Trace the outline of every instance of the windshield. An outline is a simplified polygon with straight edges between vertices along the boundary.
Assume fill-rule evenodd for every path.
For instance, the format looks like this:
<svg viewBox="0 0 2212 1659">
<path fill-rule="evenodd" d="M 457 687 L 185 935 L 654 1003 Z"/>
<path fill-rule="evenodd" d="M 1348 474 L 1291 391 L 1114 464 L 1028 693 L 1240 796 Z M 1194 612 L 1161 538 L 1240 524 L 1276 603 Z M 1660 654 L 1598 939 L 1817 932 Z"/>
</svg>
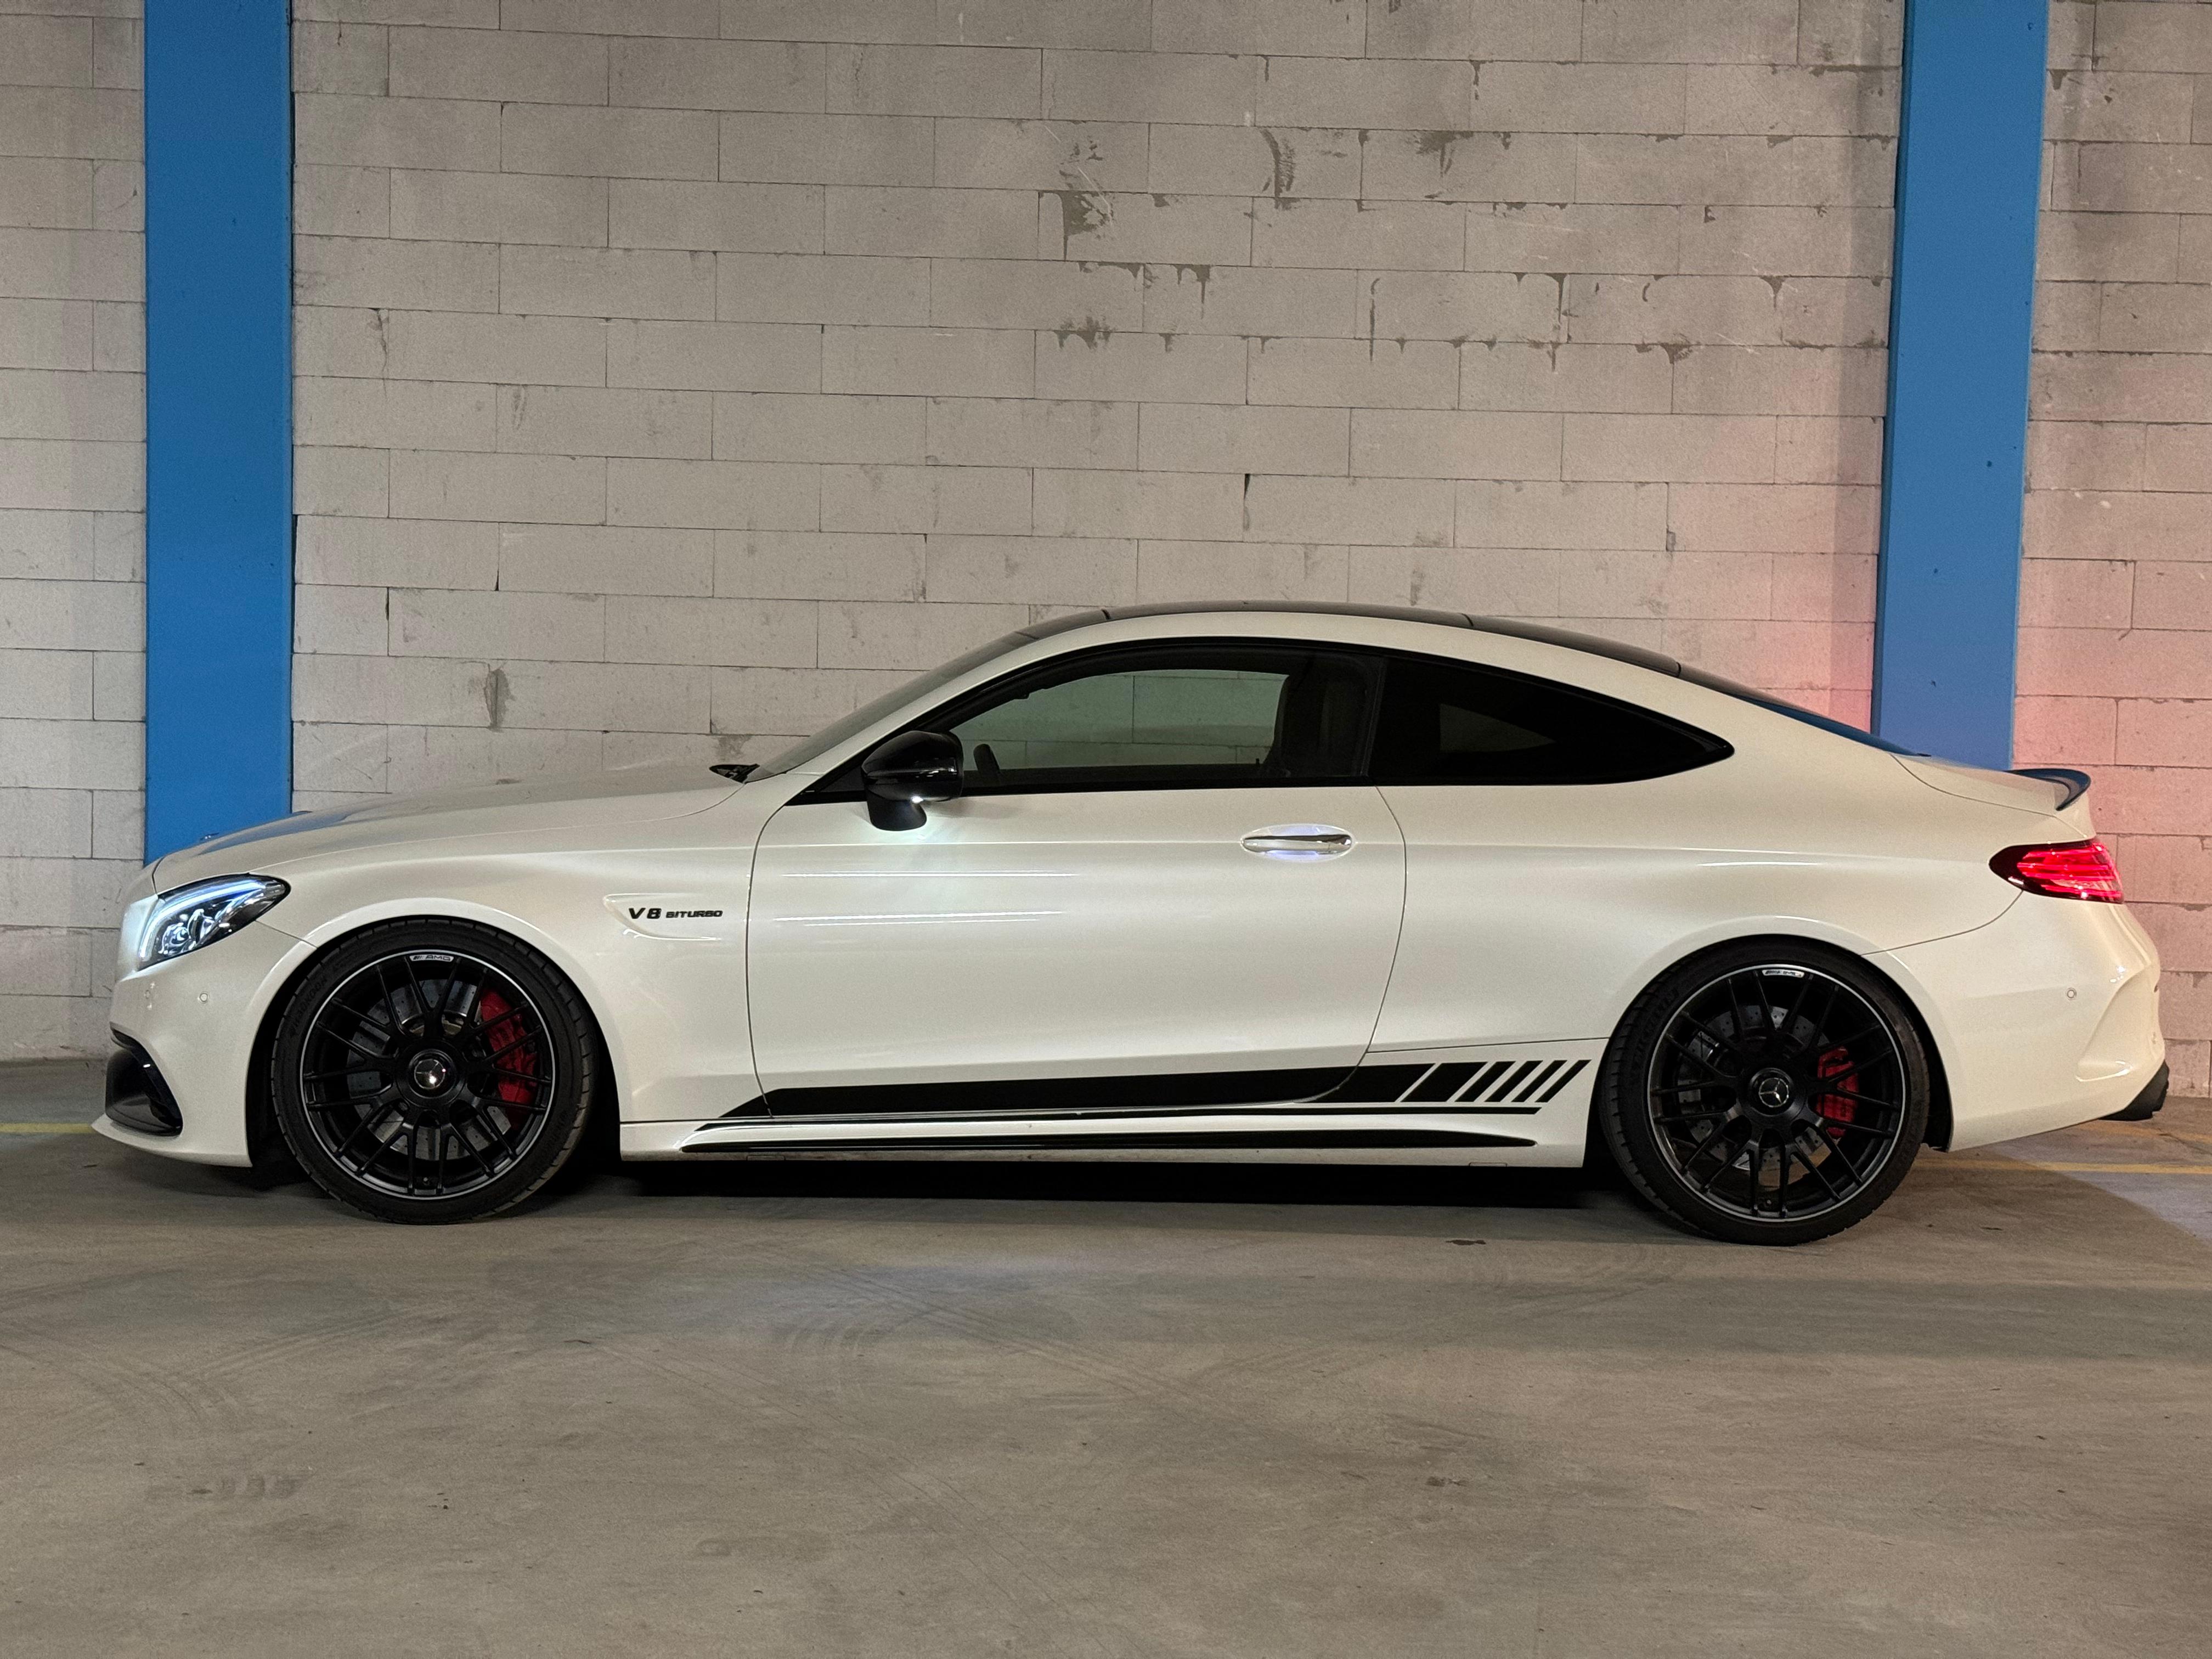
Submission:
<svg viewBox="0 0 2212 1659">
<path fill-rule="evenodd" d="M 799 769 L 903 707 L 947 684 L 971 670 L 1030 641 L 1030 635 L 1018 632 L 1000 638 L 909 680 L 781 751 L 750 775 L 753 781 Z"/>
</svg>

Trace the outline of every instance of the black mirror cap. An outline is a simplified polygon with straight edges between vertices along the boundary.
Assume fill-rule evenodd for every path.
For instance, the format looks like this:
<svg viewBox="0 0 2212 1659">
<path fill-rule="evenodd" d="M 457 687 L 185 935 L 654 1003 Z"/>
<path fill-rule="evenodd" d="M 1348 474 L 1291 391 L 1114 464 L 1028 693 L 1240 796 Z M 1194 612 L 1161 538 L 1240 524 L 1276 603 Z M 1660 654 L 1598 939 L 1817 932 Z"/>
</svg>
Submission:
<svg viewBox="0 0 2212 1659">
<path fill-rule="evenodd" d="M 946 733 L 910 729 L 888 738 L 863 757 L 860 771 L 868 791 L 915 802 L 949 799 L 960 793 L 963 763 L 963 745 L 957 738 Z"/>
<path fill-rule="evenodd" d="M 962 793 L 963 747 L 958 738 L 947 733 L 910 729 L 888 738 L 863 757 L 860 770 L 868 796 L 871 821 L 879 829 L 900 830 L 919 828 L 926 820 L 922 805 L 955 799 Z"/>
</svg>

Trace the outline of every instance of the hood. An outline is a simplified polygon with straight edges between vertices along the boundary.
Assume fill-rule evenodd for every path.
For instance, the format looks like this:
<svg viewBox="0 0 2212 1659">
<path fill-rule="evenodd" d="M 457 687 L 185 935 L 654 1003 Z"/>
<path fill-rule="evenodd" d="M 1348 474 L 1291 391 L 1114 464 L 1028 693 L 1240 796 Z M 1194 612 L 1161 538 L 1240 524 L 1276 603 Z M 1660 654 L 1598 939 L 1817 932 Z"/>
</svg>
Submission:
<svg viewBox="0 0 2212 1659">
<path fill-rule="evenodd" d="M 307 858 L 415 841 L 581 829 L 690 816 L 726 799 L 740 787 L 696 763 L 636 769 L 447 791 L 295 816 L 259 824 L 170 854 L 152 866 L 155 886 L 163 890 L 213 876 L 264 872 Z"/>
</svg>

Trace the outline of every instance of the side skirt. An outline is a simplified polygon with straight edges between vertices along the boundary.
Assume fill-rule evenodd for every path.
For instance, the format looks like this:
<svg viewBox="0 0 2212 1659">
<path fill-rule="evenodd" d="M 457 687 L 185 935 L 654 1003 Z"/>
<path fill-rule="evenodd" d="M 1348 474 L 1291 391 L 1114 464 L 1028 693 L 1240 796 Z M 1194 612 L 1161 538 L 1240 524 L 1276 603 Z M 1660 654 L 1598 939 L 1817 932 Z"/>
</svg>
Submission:
<svg viewBox="0 0 2212 1659">
<path fill-rule="evenodd" d="M 1022 1146 L 943 1147 L 888 1147 L 864 1144 L 804 1151 L 759 1150 L 701 1154 L 685 1158 L 686 1162 L 733 1164 L 823 1162 L 1171 1164 L 1480 1168 L 1531 1167 L 1536 1164 L 1529 1154 L 1445 1145 L 1382 1148 L 1274 1145 L 1206 1149 L 1196 1147 L 1107 1146 L 1063 1147 L 1046 1140 Z"/>
<path fill-rule="evenodd" d="M 1218 1077 L 1146 1079 L 1143 1092 L 1154 1097 L 1107 1104 L 1048 1084 L 989 1085 L 951 1105 L 935 1091 L 821 1090 L 809 1113 L 769 1115 L 754 1101 L 720 1118 L 623 1122 L 621 1155 L 630 1159 L 811 1158 L 1183 1160 L 1572 1167 L 1583 1163 L 1590 1084 L 1601 1043 L 1590 1041 L 1378 1054 L 1316 1097 L 1267 1098 L 1238 1075 L 1233 1085 L 1251 1091 L 1244 1100 L 1200 1103 L 1189 1095 L 1231 1086 Z M 926 1097 L 936 1111 L 889 1111 L 884 1106 L 920 1104 Z M 1085 1097 L 1104 1079 L 1079 1079 Z M 822 1110 L 833 1094 L 841 1110 Z"/>
<path fill-rule="evenodd" d="M 735 1121 L 624 1124 L 622 1154 L 628 1158 L 977 1158 L 1517 1164 L 1569 1162 L 1521 1132 L 1527 1121 L 1458 1114 L 1370 1113 L 1242 1113 L 1152 1115 L 1109 1119 L 1002 1119 L 981 1121 Z"/>
<path fill-rule="evenodd" d="M 1364 1126 L 1287 1130 L 1267 1127 L 1170 1133 L 1139 1127 L 1047 1134 L 998 1132 L 958 1137 L 957 1152 L 1018 1152 L 1078 1156 L 1104 1151 L 1137 1151 L 1200 1154 L 1251 1152 L 1271 1148 L 1339 1152 L 1377 1152 L 1442 1148 L 1528 1147 L 1532 1143 L 1522 1139 L 1438 1128 L 1382 1128 Z M 915 1138 L 876 1135 L 836 1137 L 817 1133 L 752 1141 L 742 1148 L 746 1152 L 915 1152 L 924 1149 Z M 719 1139 L 687 1143 L 685 1156 L 709 1155 L 734 1150 Z M 941 1137 L 931 1151 L 947 1152 Z"/>
</svg>

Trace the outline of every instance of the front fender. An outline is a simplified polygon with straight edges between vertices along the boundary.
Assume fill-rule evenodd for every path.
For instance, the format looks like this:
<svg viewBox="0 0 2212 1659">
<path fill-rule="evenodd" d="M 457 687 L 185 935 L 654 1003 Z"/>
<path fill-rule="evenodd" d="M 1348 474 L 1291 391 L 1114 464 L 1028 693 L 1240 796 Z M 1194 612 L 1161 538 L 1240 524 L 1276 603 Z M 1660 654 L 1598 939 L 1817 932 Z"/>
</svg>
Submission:
<svg viewBox="0 0 2212 1659">
<path fill-rule="evenodd" d="M 468 921 L 506 933 L 544 954 L 574 985 L 597 1021 L 611 1064 L 621 1119 L 632 1121 L 714 1117 L 758 1097 L 745 1002 L 744 892 L 714 891 L 725 916 L 715 932 L 678 938 L 627 927 L 610 897 L 700 890 L 696 860 L 674 868 L 665 856 L 596 855 L 529 859 L 527 870 L 498 857 L 431 860 L 371 871 L 287 871 L 295 890 L 273 919 L 292 926 L 308 952 L 318 953 L 371 925 L 415 917 Z M 403 867 L 410 886 L 394 893 L 391 878 Z"/>
</svg>

